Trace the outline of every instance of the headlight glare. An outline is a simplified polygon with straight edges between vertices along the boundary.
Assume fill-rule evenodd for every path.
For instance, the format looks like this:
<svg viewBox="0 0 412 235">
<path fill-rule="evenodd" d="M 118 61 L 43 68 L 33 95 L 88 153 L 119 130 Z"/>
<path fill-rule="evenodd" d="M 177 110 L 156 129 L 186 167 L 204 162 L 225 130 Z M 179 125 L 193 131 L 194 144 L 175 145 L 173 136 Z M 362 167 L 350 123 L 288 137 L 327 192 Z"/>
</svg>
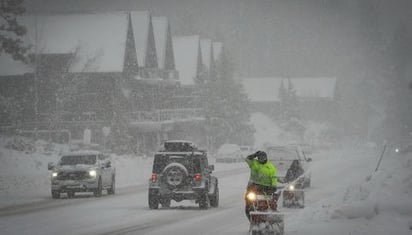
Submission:
<svg viewBox="0 0 412 235">
<path fill-rule="evenodd" d="M 89 172 L 89 176 L 94 177 L 96 177 L 97 173 L 95 170 L 90 170 Z"/>
<path fill-rule="evenodd" d="M 289 187 L 289 191 L 290 189 L 291 191 L 295 189 L 294 186 L 295 185 L 289 185 L 288 189 Z"/>
<path fill-rule="evenodd" d="M 253 192 L 249 192 L 247 195 L 247 199 L 251 201 L 255 201 L 256 199 L 256 194 Z"/>
<path fill-rule="evenodd" d="M 57 177 L 58 173 L 59 172 L 53 172 L 52 175 L 53 179 L 55 177 Z"/>
</svg>

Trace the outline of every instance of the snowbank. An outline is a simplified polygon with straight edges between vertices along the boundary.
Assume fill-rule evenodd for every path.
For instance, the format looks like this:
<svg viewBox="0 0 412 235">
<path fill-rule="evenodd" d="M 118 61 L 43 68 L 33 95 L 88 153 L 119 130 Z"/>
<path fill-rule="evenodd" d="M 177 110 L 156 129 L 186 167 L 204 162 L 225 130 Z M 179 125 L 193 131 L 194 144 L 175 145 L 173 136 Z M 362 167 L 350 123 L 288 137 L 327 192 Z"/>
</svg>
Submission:
<svg viewBox="0 0 412 235">
<path fill-rule="evenodd" d="M 288 229 L 291 234 L 333 234 L 356 234 L 368 235 L 377 234 L 381 235 L 392 234 L 410 234 L 409 224 L 412 220 L 412 173 L 411 164 L 412 155 L 403 155 L 386 153 L 382 161 L 379 170 L 373 174 L 378 159 L 379 149 L 348 149 L 347 150 L 331 151 L 313 155 L 312 174 L 312 187 L 306 191 L 305 209 L 298 212 L 287 218 Z"/>
</svg>

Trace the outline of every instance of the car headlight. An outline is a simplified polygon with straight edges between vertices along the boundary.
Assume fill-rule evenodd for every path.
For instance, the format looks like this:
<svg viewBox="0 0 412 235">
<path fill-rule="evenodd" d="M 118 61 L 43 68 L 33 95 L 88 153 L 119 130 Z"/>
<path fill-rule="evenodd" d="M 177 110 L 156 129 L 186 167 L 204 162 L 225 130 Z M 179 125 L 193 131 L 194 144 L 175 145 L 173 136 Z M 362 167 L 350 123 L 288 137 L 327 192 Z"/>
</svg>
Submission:
<svg viewBox="0 0 412 235">
<path fill-rule="evenodd" d="M 246 197 L 247 197 L 247 199 L 251 201 L 255 201 L 256 199 L 256 194 L 253 192 L 249 192 Z"/>
<path fill-rule="evenodd" d="M 90 170 L 89 172 L 89 176 L 94 177 L 96 177 L 97 173 L 96 170 Z"/>
<path fill-rule="evenodd" d="M 59 172 L 52 172 L 52 178 L 57 177 L 58 173 Z"/>
<path fill-rule="evenodd" d="M 288 189 L 292 191 L 295 189 L 294 185 L 289 185 Z"/>
</svg>

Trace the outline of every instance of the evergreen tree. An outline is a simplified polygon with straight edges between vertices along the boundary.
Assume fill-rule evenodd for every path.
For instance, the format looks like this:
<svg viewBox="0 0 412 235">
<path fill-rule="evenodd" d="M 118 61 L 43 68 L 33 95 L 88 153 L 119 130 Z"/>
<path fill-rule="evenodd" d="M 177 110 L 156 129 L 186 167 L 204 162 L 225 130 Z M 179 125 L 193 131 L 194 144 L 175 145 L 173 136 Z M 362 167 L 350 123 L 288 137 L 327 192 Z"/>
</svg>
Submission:
<svg viewBox="0 0 412 235">
<path fill-rule="evenodd" d="M 216 79 L 211 78 L 202 86 L 204 114 L 205 114 L 207 124 L 206 125 L 207 134 L 209 138 L 209 147 L 213 150 L 217 148 L 224 143 L 235 143 L 244 145 L 249 144 L 249 145 L 253 144 L 253 134 L 255 130 L 253 128 L 249 123 L 250 117 L 250 102 L 240 83 L 233 78 L 233 66 L 231 58 L 226 51 L 223 51 L 222 58 L 222 63 L 217 68 Z"/>
<path fill-rule="evenodd" d="M 287 101 L 287 91 L 284 85 L 283 80 L 281 80 L 281 84 L 280 84 L 278 96 L 279 100 L 279 109 L 280 107 L 279 118 L 280 120 L 284 120 L 286 119 L 285 106 L 285 105 Z"/>
<path fill-rule="evenodd" d="M 22 36 L 26 34 L 26 28 L 17 22 L 17 17 L 21 15 L 25 12 L 25 8 L 23 6 L 23 0 L 1 0 L 0 3 L 0 55 L 4 53 L 10 54 L 15 60 L 26 61 L 26 54 L 29 48 L 25 46 L 21 38 Z"/>
<path fill-rule="evenodd" d="M 291 80 L 288 78 L 288 85 L 286 89 L 282 79 L 279 89 L 280 112 L 280 116 L 279 118 L 283 129 L 298 136 L 299 138 L 303 138 L 303 136 L 305 129 L 304 125 L 302 123 L 299 113 L 299 103 L 295 88 Z"/>
</svg>

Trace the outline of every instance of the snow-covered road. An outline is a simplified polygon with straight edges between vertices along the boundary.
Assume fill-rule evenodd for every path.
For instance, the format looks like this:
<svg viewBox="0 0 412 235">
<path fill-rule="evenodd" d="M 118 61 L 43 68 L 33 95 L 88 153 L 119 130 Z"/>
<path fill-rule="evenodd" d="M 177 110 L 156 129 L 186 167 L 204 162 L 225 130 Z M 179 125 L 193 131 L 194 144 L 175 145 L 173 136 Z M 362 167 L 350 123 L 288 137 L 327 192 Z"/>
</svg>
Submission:
<svg viewBox="0 0 412 235">
<path fill-rule="evenodd" d="M 0 234 L 165 234 L 170 232 L 174 234 L 210 234 L 219 231 L 227 231 L 232 234 L 247 233 L 248 225 L 243 213 L 242 200 L 244 187 L 239 182 L 247 183 L 248 172 L 243 169 L 226 172 L 218 172 L 221 188 L 220 194 L 221 206 L 215 209 L 205 210 L 200 210 L 197 205 L 189 201 L 177 203 L 172 203 L 171 209 L 150 210 L 147 205 L 147 187 L 126 188 L 122 189 L 114 196 L 105 196 L 101 198 L 95 198 L 86 194 L 80 195 L 73 199 L 48 200 L 23 206 L 10 207 L 0 213 Z"/>
<path fill-rule="evenodd" d="M 16 206 L 0 211 L 0 234 L 148 234 L 152 235 L 163 234 L 248 234 L 248 222 L 244 214 L 243 194 L 248 177 L 246 164 L 238 163 L 234 165 L 228 164 L 216 165 L 216 174 L 219 178 L 220 190 L 220 207 L 201 211 L 194 202 L 188 201 L 177 203 L 173 201 L 170 209 L 150 210 L 147 205 L 147 184 L 119 188 L 117 195 L 98 198 L 82 195 L 72 199 L 65 198 L 58 200 L 46 199 L 42 201 L 22 206 Z M 405 161 L 409 162 L 407 156 L 390 156 L 382 162 L 384 168 L 367 182 L 366 177 L 373 171 L 376 158 L 376 151 L 353 150 L 349 151 L 340 150 L 320 153 L 312 156 L 312 186 L 305 193 L 306 205 L 304 209 L 293 209 L 279 208 L 285 215 L 286 226 L 285 231 L 287 235 L 312 234 L 411 234 L 407 224 L 411 220 L 410 192 L 408 188 L 398 192 L 399 185 L 391 188 L 395 202 L 387 203 L 387 197 L 382 196 L 383 188 L 388 188 L 392 181 L 410 184 L 410 178 L 406 173 L 409 165 L 404 166 Z"/>
</svg>

